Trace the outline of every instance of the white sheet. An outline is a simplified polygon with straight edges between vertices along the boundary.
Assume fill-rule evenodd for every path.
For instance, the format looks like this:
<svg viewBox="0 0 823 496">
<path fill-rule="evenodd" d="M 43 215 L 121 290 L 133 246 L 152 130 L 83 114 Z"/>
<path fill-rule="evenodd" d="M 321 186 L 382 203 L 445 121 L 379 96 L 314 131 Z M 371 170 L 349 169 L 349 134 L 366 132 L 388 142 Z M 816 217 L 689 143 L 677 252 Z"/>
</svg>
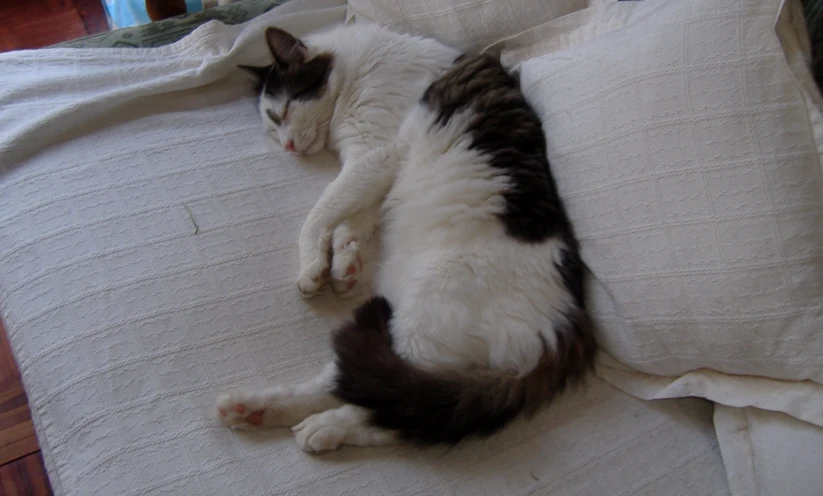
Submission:
<svg viewBox="0 0 823 496">
<path fill-rule="evenodd" d="M 0 310 L 21 369 L 52 485 L 57 495 L 407 494 L 726 494 L 728 490 L 711 422 L 711 406 L 699 400 L 640 402 L 593 377 L 587 389 L 570 394 L 529 423 L 519 424 L 488 441 L 470 443 L 451 452 L 349 449 L 317 459 L 302 453 L 285 430 L 247 436 L 220 427 L 212 415 L 213 395 L 227 387 L 304 378 L 329 358 L 326 335 L 342 308 L 327 298 L 311 307 L 297 296 L 294 285 L 297 263 L 295 241 L 301 221 L 324 186 L 336 173 L 336 160 L 327 154 L 302 162 L 276 149 L 261 130 L 253 96 L 233 66 L 265 58 L 260 29 L 273 23 L 297 32 L 342 20 L 346 9 L 334 1 L 294 1 L 244 26 L 206 25 L 177 45 L 155 50 L 47 50 L 0 55 L 0 165 Z M 324 11 L 284 16 L 305 7 L 328 7 Z"/>
<path fill-rule="evenodd" d="M 820 462 L 823 458 L 823 429 L 782 413 L 762 410 L 757 408 L 732 408 L 717 404 L 714 417 L 717 435 L 728 477 L 730 489 L 733 496 L 768 495 L 819 495 L 823 486 L 823 473 L 820 469 Z"/>
</svg>

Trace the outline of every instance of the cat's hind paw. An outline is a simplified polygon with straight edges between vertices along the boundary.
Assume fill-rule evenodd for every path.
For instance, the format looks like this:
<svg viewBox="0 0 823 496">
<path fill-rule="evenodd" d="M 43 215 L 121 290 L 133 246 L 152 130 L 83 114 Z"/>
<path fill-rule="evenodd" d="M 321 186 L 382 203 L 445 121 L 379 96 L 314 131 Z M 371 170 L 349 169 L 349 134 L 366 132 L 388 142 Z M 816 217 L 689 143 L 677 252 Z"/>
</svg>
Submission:
<svg viewBox="0 0 823 496">
<path fill-rule="evenodd" d="M 264 418 L 266 411 L 251 398 L 246 397 L 242 399 L 243 394 L 237 392 L 233 393 L 224 393 L 218 396 L 216 400 L 216 409 L 218 418 L 222 424 L 233 429 L 250 430 L 258 430 L 265 427 L 265 423 Z"/>
<path fill-rule="evenodd" d="M 355 294 L 355 289 L 358 285 L 363 269 L 363 263 L 357 241 L 354 238 L 334 247 L 331 271 L 331 277 L 333 288 L 338 297 L 343 298 L 349 297 Z"/>
<path fill-rule="evenodd" d="M 325 412 L 312 415 L 299 424 L 292 428 L 295 437 L 295 441 L 298 446 L 305 451 L 314 454 L 323 454 L 338 449 L 343 443 L 346 436 L 346 429 L 337 425 L 335 415 L 331 412 Z"/>
<path fill-rule="evenodd" d="M 275 427 L 283 427 L 293 425 L 307 416 L 293 404 L 289 402 L 289 395 L 282 391 L 271 389 L 267 390 L 236 390 L 218 395 L 215 404 L 217 416 L 222 424 L 233 429 L 252 431 Z"/>
</svg>

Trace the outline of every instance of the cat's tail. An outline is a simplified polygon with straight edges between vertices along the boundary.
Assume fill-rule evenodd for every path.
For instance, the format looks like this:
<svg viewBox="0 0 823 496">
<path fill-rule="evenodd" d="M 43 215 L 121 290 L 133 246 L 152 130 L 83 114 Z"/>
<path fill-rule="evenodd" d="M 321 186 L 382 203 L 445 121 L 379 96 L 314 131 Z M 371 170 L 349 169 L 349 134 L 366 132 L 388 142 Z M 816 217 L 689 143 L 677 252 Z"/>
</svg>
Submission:
<svg viewBox="0 0 823 496">
<path fill-rule="evenodd" d="M 568 383 L 580 380 L 592 365 L 596 348 L 589 323 L 583 311 L 578 318 L 570 319 L 569 332 L 558 332 L 554 350 L 543 341 L 543 353 L 537 365 L 529 373 L 518 375 L 492 370 L 456 371 L 427 371 L 408 362 L 393 351 L 389 324 L 392 308 L 384 298 L 378 296 L 355 311 L 355 321 L 341 328 L 334 336 L 334 348 L 337 356 L 338 376 L 333 394 L 339 399 L 371 410 L 371 423 L 378 427 L 395 431 L 401 439 L 419 444 L 454 444 L 471 435 L 487 436 L 499 430 L 520 414 L 532 414 L 565 388 Z"/>
</svg>

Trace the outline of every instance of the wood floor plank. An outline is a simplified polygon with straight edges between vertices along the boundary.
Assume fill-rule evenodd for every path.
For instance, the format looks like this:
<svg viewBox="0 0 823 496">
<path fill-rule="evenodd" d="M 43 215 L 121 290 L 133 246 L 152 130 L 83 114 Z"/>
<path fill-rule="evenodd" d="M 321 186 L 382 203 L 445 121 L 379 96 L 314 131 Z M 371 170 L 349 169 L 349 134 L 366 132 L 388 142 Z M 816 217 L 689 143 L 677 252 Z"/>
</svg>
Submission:
<svg viewBox="0 0 823 496">
<path fill-rule="evenodd" d="M 27 495 L 50 495 L 51 491 L 40 455 L 39 446 L 35 433 L 19 371 L 12 354 L 2 321 L 0 319 L 0 495 L 6 496 Z"/>
<path fill-rule="evenodd" d="M 0 467 L 0 494 L 7 496 L 49 496 L 53 495 L 47 476 L 40 451 Z"/>
<path fill-rule="evenodd" d="M 39 447 L 30 414 L 25 393 L 19 379 L 13 377 L 0 382 L 0 465 L 4 464 L 38 451 Z"/>
<path fill-rule="evenodd" d="M 68 39 L 80 38 L 88 34 L 81 18 L 76 10 L 72 9 L 52 14 L 48 17 L 30 19 L 19 24 L 18 35 L 23 49 L 34 49 L 52 45 Z M 53 29 L 57 25 L 61 26 L 59 30 Z"/>
<path fill-rule="evenodd" d="M 39 0 L 22 2 L 21 1 L 0 1 L 0 50 L 5 51 L 23 49 L 34 49 L 44 47 L 72 39 L 82 37 L 88 34 L 84 21 L 74 4 L 71 0 Z"/>
<path fill-rule="evenodd" d="M 10 346 L 1 320 L 0 323 L 0 466 L 39 451 L 39 446 L 35 433 L 26 396 L 17 366 L 12 355 Z"/>
<path fill-rule="evenodd" d="M 12 355 L 11 348 L 3 326 L 2 320 L 0 320 L 0 383 L 4 382 L 11 379 L 19 379 L 20 376 L 17 365 Z"/>
<path fill-rule="evenodd" d="M 30 418 L 27 413 L 27 399 L 22 385 L 17 378 L 0 381 L 0 430 L 25 421 Z"/>
<path fill-rule="evenodd" d="M 101 0 L 74 0 L 74 5 L 83 22 L 88 34 L 95 34 L 110 30 L 106 19 L 105 12 Z"/>
<path fill-rule="evenodd" d="M 39 446 L 34 431 L 32 421 L 28 421 L 11 427 L 0 432 L 0 434 L 4 439 L 0 440 L 0 464 L 5 464 L 39 451 Z"/>
</svg>

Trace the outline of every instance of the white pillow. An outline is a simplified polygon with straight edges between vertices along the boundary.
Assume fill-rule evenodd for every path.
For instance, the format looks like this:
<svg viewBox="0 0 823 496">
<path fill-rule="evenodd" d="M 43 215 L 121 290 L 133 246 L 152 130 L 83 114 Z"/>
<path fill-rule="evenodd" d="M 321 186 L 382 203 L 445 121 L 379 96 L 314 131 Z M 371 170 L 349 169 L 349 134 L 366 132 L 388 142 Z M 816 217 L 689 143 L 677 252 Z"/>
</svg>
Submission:
<svg viewBox="0 0 823 496">
<path fill-rule="evenodd" d="M 582 243 L 583 254 L 594 275 L 591 304 L 603 348 L 621 362 L 646 373 L 676 377 L 698 369 L 787 380 L 812 380 L 819 391 L 823 378 L 823 174 L 817 136 L 821 137 L 820 97 L 802 60 L 803 34 L 794 31 L 798 18 L 779 0 L 680 0 L 604 5 L 600 8 L 631 21 L 628 25 L 575 46 L 526 60 L 520 65 L 523 89 L 544 121 L 550 159 L 559 188 Z M 503 54 L 510 63 L 535 54 L 516 39 Z M 579 43 L 581 30 L 568 29 L 569 18 L 554 21 L 566 25 L 563 31 Z M 699 381 L 688 393 L 718 399 L 702 393 Z M 569 17 L 604 18 L 586 11 Z M 538 30 L 556 36 L 552 23 Z M 774 29 L 780 13 L 781 37 Z M 823 425 L 823 411 L 814 417 Z"/>
<path fill-rule="evenodd" d="M 435 38 L 458 49 L 467 50 L 480 50 L 491 44 L 551 20 L 584 8 L 589 4 L 589 0 L 349 0 L 348 5 L 348 18 L 357 21 L 369 21 L 378 23 L 396 31 Z"/>
</svg>

